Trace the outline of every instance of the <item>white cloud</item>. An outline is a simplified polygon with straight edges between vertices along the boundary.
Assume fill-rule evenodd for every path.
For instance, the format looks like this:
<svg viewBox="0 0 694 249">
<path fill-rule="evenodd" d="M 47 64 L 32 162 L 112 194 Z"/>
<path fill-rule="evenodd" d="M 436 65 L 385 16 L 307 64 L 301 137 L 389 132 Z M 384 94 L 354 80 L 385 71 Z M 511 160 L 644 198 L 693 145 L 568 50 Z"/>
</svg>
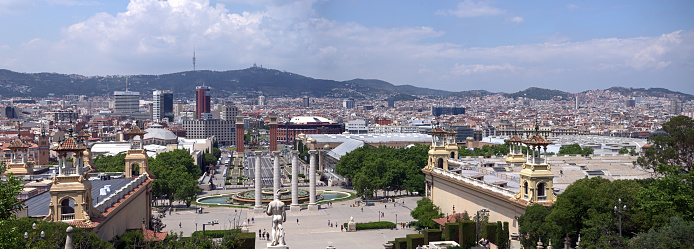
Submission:
<svg viewBox="0 0 694 249">
<path fill-rule="evenodd" d="M 515 16 L 508 19 L 511 22 L 517 23 L 521 23 L 524 22 L 524 18 L 523 18 L 519 16 Z"/>
<path fill-rule="evenodd" d="M 12 70 L 29 72 L 44 71 L 94 75 L 147 73 L 151 74 L 168 73 L 193 69 L 190 61 L 193 47 L 196 47 L 198 69 L 223 70 L 245 68 L 255 63 L 312 77 L 342 80 L 357 78 L 378 78 L 397 84 L 408 84 L 437 88 L 458 89 L 457 80 L 474 77 L 490 89 L 508 80 L 544 81 L 549 76 L 566 77 L 572 73 L 582 77 L 597 75 L 639 75 L 643 72 L 666 70 L 684 65 L 693 65 L 694 43 L 694 30 L 678 31 L 653 37 L 607 38 L 568 42 L 568 38 L 546 39 L 547 43 L 531 44 L 513 44 L 491 47 L 471 47 L 458 43 L 438 41 L 445 37 L 443 31 L 430 27 L 406 27 L 384 28 L 365 26 L 357 23 L 337 21 L 315 15 L 313 1 L 272 3 L 263 9 L 250 12 L 230 11 L 223 4 L 212 5 L 206 0 L 132 0 L 125 11 L 117 14 L 100 13 L 62 30 L 62 39 L 54 41 L 36 39 L 28 41 L 17 47 L 0 46 L 0 64 Z M 467 1 L 462 3 L 485 7 L 473 13 L 506 13 L 485 3 Z M 291 9 L 290 13 L 282 13 L 282 9 Z"/>
<path fill-rule="evenodd" d="M 509 64 L 497 65 L 483 65 L 479 64 L 473 65 L 461 65 L 456 63 L 450 72 L 455 75 L 468 75 L 478 73 L 485 73 L 495 71 L 513 71 L 517 68 L 514 66 Z"/>
<path fill-rule="evenodd" d="M 493 16 L 500 15 L 506 13 L 506 11 L 492 6 L 491 7 L 489 2 L 482 1 L 476 2 L 473 0 L 466 0 L 459 3 L 456 9 L 450 10 L 441 10 L 437 11 L 437 14 L 444 15 L 453 15 L 462 18 L 472 17 L 487 16 Z"/>
</svg>

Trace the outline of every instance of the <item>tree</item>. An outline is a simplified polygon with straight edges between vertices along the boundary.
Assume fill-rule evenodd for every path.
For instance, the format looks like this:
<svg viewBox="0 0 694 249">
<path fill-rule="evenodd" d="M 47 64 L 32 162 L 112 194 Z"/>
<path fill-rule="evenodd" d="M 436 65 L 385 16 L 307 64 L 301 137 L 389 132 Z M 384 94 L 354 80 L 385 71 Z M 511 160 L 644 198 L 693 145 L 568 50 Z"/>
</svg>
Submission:
<svg viewBox="0 0 694 249">
<path fill-rule="evenodd" d="M 435 228 L 436 224 L 432 219 L 442 218 L 443 214 L 440 212 L 440 208 L 438 206 L 434 205 L 432 201 L 428 198 L 423 198 L 417 201 L 417 206 L 412 212 L 411 210 L 411 215 L 413 218 L 418 220 L 414 225 L 420 229 L 423 228 Z"/>
<path fill-rule="evenodd" d="M 66 228 L 72 225 L 62 222 L 48 222 L 26 217 L 10 220 L 0 220 L 0 248 L 16 249 L 23 248 L 65 248 L 66 235 Z M 113 248 L 113 245 L 107 241 L 101 239 L 94 233 L 90 232 L 78 227 L 73 227 L 72 235 L 74 248 L 78 249 L 97 248 Z M 44 239 L 39 240 L 41 231 L 45 233 Z M 26 232 L 30 240 L 25 240 L 23 236 Z M 36 224 L 36 229 L 31 228 L 34 223 Z"/>
<path fill-rule="evenodd" d="M 14 173 L 9 173 L 6 178 L 4 182 L 0 183 L 0 220 L 15 219 L 15 213 L 23 208 L 24 204 L 16 198 L 18 194 L 20 194 L 23 188 L 23 183 L 21 179 L 17 177 L 14 177 Z M 4 173 L 7 168 L 3 162 L 0 166 L 0 174 Z"/>
<path fill-rule="evenodd" d="M 185 202 L 189 207 L 194 197 L 202 191 L 197 186 L 197 178 L 201 176 L 201 172 L 198 166 L 193 164 L 193 159 L 186 150 L 177 149 L 173 151 L 158 154 L 156 159 L 151 159 L 150 166 L 152 172 L 156 178 L 153 183 L 153 195 L 163 197 L 169 200 L 170 206 L 174 200 L 180 200 Z"/>
<path fill-rule="evenodd" d="M 659 228 L 652 228 L 647 232 L 640 233 L 629 241 L 629 247 L 636 249 L 659 248 L 667 249 L 672 248 L 694 248 L 694 228 L 694 222 L 686 222 L 680 217 L 674 216 L 670 218 L 668 223 Z"/>
<path fill-rule="evenodd" d="M 688 117 L 684 116 L 679 116 L 671 118 L 668 122 L 663 124 L 663 129 L 668 135 L 657 135 L 649 137 L 648 141 L 652 146 L 645 151 L 645 154 L 637 159 L 636 164 L 648 169 L 652 169 L 661 174 L 685 174 L 690 172 L 694 164 L 694 121 Z"/>
<path fill-rule="evenodd" d="M 217 147 L 213 147 L 213 153 L 212 153 L 215 157 L 215 158 L 219 159 L 221 156 L 221 150 Z"/>
<path fill-rule="evenodd" d="M 125 172 L 125 159 L 126 153 L 120 153 L 114 156 L 108 155 L 110 156 L 99 155 L 92 159 L 92 161 L 96 169 L 100 172 Z"/>
<path fill-rule="evenodd" d="M 629 153 L 628 149 L 627 149 L 624 147 L 623 147 L 619 149 L 618 154 L 627 154 Z"/>
<path fill-rule="evenodd" d="M 570 145 L 565 146 L 561 146 L 558 153 L 559 155 L 570 154 L 577 154 L 584 155 L 593 154 L 594 150 L 591 148 L 585 147 L 587 148 L 581 148 L 580 144 L 575 143 Z"/>
</svg>

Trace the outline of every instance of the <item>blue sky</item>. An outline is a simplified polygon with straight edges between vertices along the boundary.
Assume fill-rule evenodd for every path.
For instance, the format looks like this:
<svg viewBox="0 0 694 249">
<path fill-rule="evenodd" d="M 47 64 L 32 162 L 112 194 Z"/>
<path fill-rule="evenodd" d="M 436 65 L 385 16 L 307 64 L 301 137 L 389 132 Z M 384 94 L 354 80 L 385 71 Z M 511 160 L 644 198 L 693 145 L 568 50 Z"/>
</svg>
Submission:
<svg viewBox="0 0 694 249">
<path fill-rule="evenodd" d="M 0 68 L 23 72 L 52 72 L 88 75 L 160 74 L 191 70 L 192 50 L 196 48 L 198 70 L 233 70 L 246 68 L 256 63 L 265 67 L 292 72 L 315 78 L 346 80 L 357 78 L 381 79 L 397 85 L 404 84 L 455 91 L 483 89 L 495 92 L 513 92 L 533 86 L 574 92 L 618 86 L 633 87 L 661 87 L 694 94 L 694 1 L 481 1 L 473 0 L 451 1 L 371 1 L 349 0 L 338 1 L 206 0 L 175 0 L 167 1 L 145 0 L 116 1 L 80 0 L 0 0 Z"/>
</svg>

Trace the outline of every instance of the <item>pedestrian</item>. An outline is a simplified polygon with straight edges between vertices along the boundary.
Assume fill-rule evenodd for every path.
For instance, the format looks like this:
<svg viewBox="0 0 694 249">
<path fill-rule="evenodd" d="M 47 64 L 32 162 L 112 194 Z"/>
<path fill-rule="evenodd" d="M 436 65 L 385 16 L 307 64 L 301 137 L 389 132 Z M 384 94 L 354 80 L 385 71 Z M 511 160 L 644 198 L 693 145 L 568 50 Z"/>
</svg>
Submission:
<svg viewBox="0 0 694 249">
<path fill-rule="evenodd" d="M 340 226 L 341 232 L 342 232 L 344 228 L 344 225 L 342 225 Z"/>
<path fill-rule="evenodd" d="M 361 212 L 363 212 L 363 207 L 361 207 Z"/>
<path fill-rule="evenodd" d="M 297 225 L 299 225 L 299 219 L 297 217 Z"/>
<path fill-rule="evenodd" d="M 384 208 L 387 209 L 387 205 L 388 204 L 384 205 Z"/>
<path fill-rule="evenodd" d="M 262 235 L 261 229 L 260 228 L 258 233 L 259 239 Z"/>
<path fill-rule="evenodd" d="M 254 223 L 254 218 L 251 218 L 252 223 Z"/>
<path fill-rule="evenodd" d="M 183 223 L 179 222 L 179 228 L 182 228 L 182 224 Z"/>
</svg>

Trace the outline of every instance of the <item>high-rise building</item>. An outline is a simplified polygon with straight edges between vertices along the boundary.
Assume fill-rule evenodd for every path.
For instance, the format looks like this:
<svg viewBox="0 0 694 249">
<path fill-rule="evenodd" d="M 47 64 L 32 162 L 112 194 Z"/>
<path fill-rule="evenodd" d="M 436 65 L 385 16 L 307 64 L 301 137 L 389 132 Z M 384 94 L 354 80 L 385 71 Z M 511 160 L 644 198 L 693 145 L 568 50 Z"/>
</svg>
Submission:
<svg viewBox="0 0 694 249">
<path fill-rule="evenodd" d="M 310 98 L 308 96 L 304 96 L 302 99 L 302 106 L 305 107 L 309 107 L 310 105 Z"/>
<path fill-rule="evenodd" d="M 681 115 L 679 114 L 682 113 L 683 110 L 682 101 L 678 99 L 671 99 L 670 101 L 669 114 L 673 116 Z"/>
<path fill-rule="evenodd" d="M 392 98 L 388 98 L 388 107 L 390 108 L 394 108 L 395 104 L 395 100 Z"/>
<path fill-rule="evenodd" d="M 630 99 L 626 101 L 626 107 L 635 107 L 636 100 L 634 99 Z"/>
<path fill-rule="evenodd" d="M 139 92 L 123 91 L 114 91 L 114 113 L 135 113 L 139 112 Z"/>
<path fill-rule="evenodd" d="M 227 104 L 223 106 L 221 111 L 220 112 L 220 119 L 228 121 L 235 121 L 236 116 L 239 114 L 238 109 L 236 106 L 231 103 L 227 103 Z"/>
<path fill-rule="evenodd" d="M 579 109 L 580 105 L 579 107 L 579 98 L 577 94 L 575 97 L 575 109 Z"/>
<path fill-rule="evenodd" d="M 222 145 L 234 145 L 236 140 L 235 136 L 236 134 L 233 121 L 228 121 L 217 119 L 208 119 L 206 120 L 187 120 L 182 122 L 182 128 L 186 130 L 186 138 L 195 139 L 206 139 L 212 137 Z"/>
<path fill-rule="evenodd" d="M 170 122 L 174 122 L 173 101 L 173 93 L 170 91 L 161 91 L 157 90 L 153 92 L 153 107 L 152 116 L 153 121 L 158 122 L 163 122 L 166 118 Z"/>
<path fill-rule="evenodd" d="M 465 108 L 463 107 L 436 107 L 432 106 L 431 109 L 431 113 L 433 116 L 450 115 L 454 115 L 465 114 Z"/>
<path fill-rule="evenodd" d="M 266 97 L 261 95 L 260 97 L 259 95 L 258 101 L 258 105 L 261 106 L 265 106 L 266 104 Z"/>
<path fill-rule="evenodd" d="M 204 86 L 200 86 L 196 87 L 196 116 L 197 120 L 202 118 L 202 113 L 209 113 L 211 112 L 210 101 L 210 87 Z"/>
<path fill-rule="evenodd" d="M 348 99 L 347 99 L 343 101 L 343 107 L 347 109 L 351 109 L 354 108 L 355 103 L 354 99 L 350 99 L 352 98 Z"/>
</svg>

